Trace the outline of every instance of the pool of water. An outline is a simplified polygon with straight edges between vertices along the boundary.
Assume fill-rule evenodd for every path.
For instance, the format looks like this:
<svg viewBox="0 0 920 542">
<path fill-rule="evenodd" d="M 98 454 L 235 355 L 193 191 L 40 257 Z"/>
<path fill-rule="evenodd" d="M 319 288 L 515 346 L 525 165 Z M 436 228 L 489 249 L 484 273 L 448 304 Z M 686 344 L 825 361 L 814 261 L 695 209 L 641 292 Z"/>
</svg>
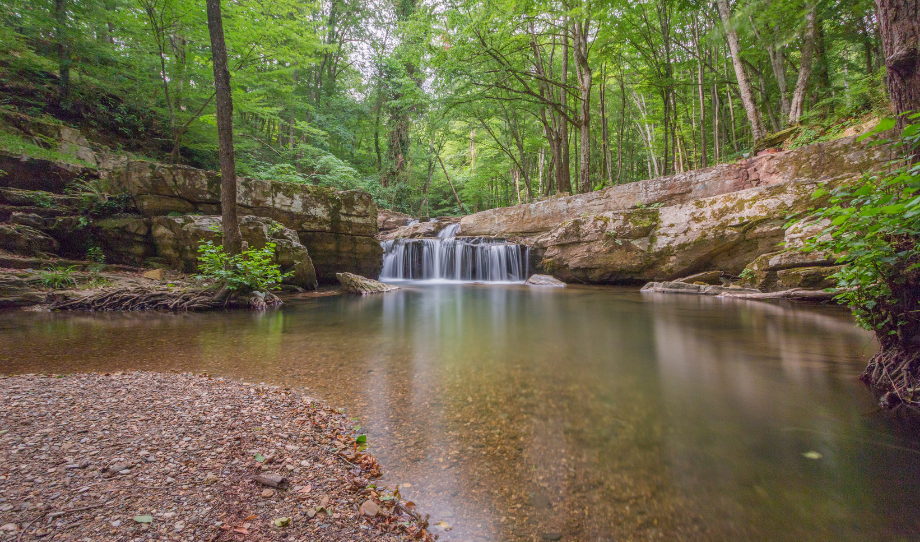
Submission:
<svg viewBox="0 0 920 542">
<path fill-rule="evenodd" d="M 920 527 L 920 444 L 911 425 L 875 410 L 873 397 L 856 379 L 876 343 L 842 310 L 597 288 L 544 289 L 517 285 L 433 284 L 402 283 L 397 293 L 361 298 L 339 296 L 291 298 L 282 309 L 263 313 L 163 314 L 104 314 L 0 313 L 0 373 L 136 370 L 204 371 L 217 375 L 302 388 L 360 418 L 390 483 L 430 515 L 442 540 L 474 541 L 527 540 L 789 540 L 915 540 Z"/>
</svg>

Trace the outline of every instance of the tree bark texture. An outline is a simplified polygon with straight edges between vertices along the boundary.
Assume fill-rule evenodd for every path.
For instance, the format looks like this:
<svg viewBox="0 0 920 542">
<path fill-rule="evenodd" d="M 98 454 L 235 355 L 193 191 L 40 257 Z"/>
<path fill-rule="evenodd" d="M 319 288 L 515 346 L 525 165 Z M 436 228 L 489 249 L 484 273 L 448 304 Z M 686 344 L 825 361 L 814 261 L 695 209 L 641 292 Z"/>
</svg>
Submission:
<svg viewBox="0 0 920 542">
<path fill-rule="evenodd" d="M 221 200 L 223 243 L 224 251 L 234 256 L 240 252 L 242 243 L 237 214 L 237 182 L 235 170 L 232 117 L 233 111 L 226 47 L 224 37 L 221 12 L 220 0 L 207 0 L 206 4 L 215 82 L 216 112 L 219 146 L 219 158 L 221 173 Z"/>
<path fill-rule="evenodd" d="M 743 105 L 751 127 L 754 141 L 761 139 L 766 133 L 761 114 L 754 98 L 754 91 L 741 59 L 741 48 L 740 41 L 737 31 L 732 28 L 730 7 L 727 0 L 716 0 L 716 4 L 725 33 L 731 55 L 732 63 L 736 76 Z"/>
<path fill-rule="evenodd" d="M 902 114 L 912 111 L 920 111 L 920 0 L 876 0 L 876 6 L 887 74 L 887 85 L 890 98 L 898 118 L 898 127 L 902 129 L 909 122 Z"/>
<path fill-rule="evenodd" d="M 798 124 L 804 111 L 804 103 L 812 70 L 813 57 L 815 45 L 815 36 L 816 32 L 815 23 L 815 8 L 811 7 L 806 13 L 806 17 L 805 26 L 802 33 L 802 43 L 800 65 L 797 82 L 793 93 L 788 120 L 788 124 Z"/>
</svg>

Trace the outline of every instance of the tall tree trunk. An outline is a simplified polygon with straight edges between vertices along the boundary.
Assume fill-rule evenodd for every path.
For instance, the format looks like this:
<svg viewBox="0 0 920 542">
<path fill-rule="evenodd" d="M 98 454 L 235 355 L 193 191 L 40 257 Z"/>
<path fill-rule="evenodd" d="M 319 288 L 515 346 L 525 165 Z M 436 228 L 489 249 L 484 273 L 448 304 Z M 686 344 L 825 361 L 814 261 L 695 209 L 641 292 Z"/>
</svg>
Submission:
<svg viewBox="0 0 920 542">
<path fill-rule="evenodd" d="M 601 113 L 601 122 L 602 132 L 601 136 L 603 168 L 603 173 L 605 176 L 605 185 L 609 186 L 613 185 L 613 180 L 611 154 L 609 138 L 608 115 L 606 93 L 606 84 L 607 80 L 606 69 L 606 64 L 603 65 L 602 70 L 601 82 L 599 88 L 599 102 Z"/>
<path fill-rule="evenodd" d="M 750 124 L 754 141 L 762 139 L 766 133 L 760 112 L 755 100 L 752 86 L 741 59 L 741 48 L 740 41 L 737 31 L 732 27 L 731 16 L 728 0 L 716 0 L 717 9 L 724 29 L 731 54 L 733 67 L 737 78 L 741 99 Z"/>
<path fill-rule="evenodd" d="M 707 155 L 706 125 L 705 120 L 706 116 L 706 112 L 704 90 L 704 72 L 702 48 L 700 42 L 698 23 L 695 18 L 692 25 L 692 34 L 698 58 L 697 67 L 697 85 L 699 106 L 700 108 L 699 114 L 700 152 L 700 168 L 706 168 L 708 164 Z"/>
<path fill-rule="evenodd" d="M 623 154 L 622 152 L 623 148 L 624 134 L 626 130 L 626 109 L 627 103 L 626 96 L 625 83 L 623 77 L 621 76 L 618 78 L 621 96 L 621 113 L 618 134 L 617 163 L 617 171 L 616 184 L 623 182 Z"/>
<path fill-rule="evenodd" d="M 897 115 L 898 128 L 903 129 L 908 123 L 905 113 L 912 111 L 920 113 L 920 0 L 876 0 L 876 5 L 887 76 L 887 85 L 890 98 Z M 920 152 L 916 152 L 915 159 L 920 156 Z"/>
<path fill-rule="evenodd" d="M 813 5 L 806 13 L 806 19 L 805 26 L 803 30 L 800 66 L 797 82 L 793 93 L 789 116 L 788 120 L 789 124 L 797 124 L 800 120 L 803 113 L 805 96 L 812 69 L 812 64 L 815 41 L 815 9 Z"/>
<path fill-rule="evenodd" d="M 55 35 L 55 44 L 58 58 L 59 78 L 59 90 L 61 95 L 66 97 L 69 93 L 70 85 L 71 54 L 69 44 L 69 36 L 67 20 L 67 4 L 66 0 L 54 0 L 54 7 Z"/>
<path fill-rule="evenodd" d="M 592 71 L 588 62 L 588 36 L 590 29 L 588 20 L 580 21 L 576 17 L 572 24 L 573 34 L 573 42 L 572 46 L 576 72 L 580 94 L 580 112 L 579 116 L 580 146 L 579 169 L 579 193 L 586 193 L 592 190 L 590 178 L 590 154 L 591 144 L 590 135 L 591 101 L 590 97 L 593 83 L 592 78 Z"/>
<path fill-rule="evenodd" d="M 216 107 L 219 147 L 219 158 L 221 173 L 221 201 L 223 244 L 225 252 L 234 256 L 240 252 L 242 243 L 237 214 L 237 184 L 235 166 L 232 119 L 233 109 L 227 55 L 222 23 L 220 0 L 207 0 L 206 4 L 215 82 Z"/>
</svg>

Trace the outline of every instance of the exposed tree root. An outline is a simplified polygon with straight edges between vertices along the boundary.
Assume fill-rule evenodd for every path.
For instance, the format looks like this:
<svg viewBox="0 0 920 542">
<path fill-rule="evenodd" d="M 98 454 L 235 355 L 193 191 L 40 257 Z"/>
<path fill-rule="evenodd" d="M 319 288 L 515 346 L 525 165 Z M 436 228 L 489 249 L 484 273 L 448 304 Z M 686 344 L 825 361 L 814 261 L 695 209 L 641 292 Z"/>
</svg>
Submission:
<svg viewBox="0 0 920 542">
<path fill-rule="evenodd" d="M 879 403 L 882 408 L 891 409 L 903 405 L 913 410 L 920 412 L 920 350 L 907 350 L 897 347 L 882 350 L 874 356 L 860 378 L 864 382 L 876 389 L 881 395 Z"/>
<path fill-rule="evenodd" d="M 167 290 L 139 286 L 128 288 L 105 289 L 96 293 L 74 299 L 56 302 L 49 305 L 50 310 L 122 311 L 158 310 L 179 312 L 220 310 L 231 308 L 250 308 L 254 310 L 263 310 L 270 306 L 281 305 L 281 300 L 273 294 L 268 293 L 263 296 L 255 292 L 246 294 L 224 290 L 203 289 Z"/>
</svg>

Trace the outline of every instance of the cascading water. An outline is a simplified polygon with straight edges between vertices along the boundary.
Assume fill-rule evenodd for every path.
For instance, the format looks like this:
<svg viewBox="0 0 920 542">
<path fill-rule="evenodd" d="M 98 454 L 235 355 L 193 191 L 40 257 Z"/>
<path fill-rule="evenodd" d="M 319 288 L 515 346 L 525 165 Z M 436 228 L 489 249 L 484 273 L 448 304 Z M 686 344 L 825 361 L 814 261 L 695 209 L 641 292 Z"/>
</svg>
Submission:
<svg viewBox="0 0 920 542">
<path fill-rule="evenodd" d="M 526 280 L 530 274 L 528 265 L 529 249 L 525 246 L 512 244 L 499 240 L 471 237 L 456 237 L 460 224 L 452 224 L 440 231 L 437 239 L 398 239 L 383 242 L 384 258 L 381 279 L 424 280 L 447 280 L 493 282 L 518 282 Z"/>
</svg>

